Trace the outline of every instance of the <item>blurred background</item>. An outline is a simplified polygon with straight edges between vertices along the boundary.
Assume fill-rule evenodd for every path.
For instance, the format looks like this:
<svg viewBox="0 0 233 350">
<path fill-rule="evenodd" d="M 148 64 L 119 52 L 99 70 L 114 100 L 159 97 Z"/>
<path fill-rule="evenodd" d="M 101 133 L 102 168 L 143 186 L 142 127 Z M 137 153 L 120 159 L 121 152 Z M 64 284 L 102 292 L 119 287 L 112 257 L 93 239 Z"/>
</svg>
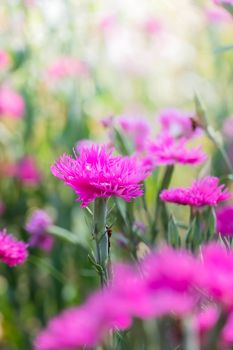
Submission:
<svg viewBox="0 0 233 350">
<path fill-rule="evenodd" d="M 79 241 L 77 245 L 65 244 L 59 240 L 54 241 L 52 249 L 31 248 L 30 257 L 25 266 L 12 269 L 0 265 L 0 348 L 5 350 L 32 349 L 32 339 L 51 316 L 66 306 L 81 302 L 96 285 L 96 277 L 87 260 L 87 248 L 90 242 L 90 227 L 86 214 L 75 201 L 75 195 L 50 174 L 50 166 L 59 155 L 65 152 L 70 153 L 78 140 L 91 139 L 98 142 L 108 142 L 108 134 L 101 121 L 109 117 L 125 114 L 136 115 L 149 121 L 154 135 L 158 127 L 156 120 L 162 108 L 176 108 L 194 113 L 194 93 L 199 94 L 204 102 L 209 122 L 221 131 L 225 119 L 232 114 L 232 97 L 233 58 L 232 51 L 221 48 L 232 44 L 232 19 L 229 13 L 212 1 L 184 0 L 175 1 L 163 0 L 144 1 L 140 0 L 3 0 L 0 5 L 0 228 L 6 227 L 19 238 L 27 241 L 29 237 L 25 226 L 28 219 L 35 209 L 44 209 L 58 226 L 76 233 Z M 178 168 L 175 174 L 175 181 L 179 184 L 190 183 L 192 171 L 186 172 Z M 203 143 L 206 149 L 211 153 L 212 147 L 204 138 L 193 143 Z"/>
</svg>

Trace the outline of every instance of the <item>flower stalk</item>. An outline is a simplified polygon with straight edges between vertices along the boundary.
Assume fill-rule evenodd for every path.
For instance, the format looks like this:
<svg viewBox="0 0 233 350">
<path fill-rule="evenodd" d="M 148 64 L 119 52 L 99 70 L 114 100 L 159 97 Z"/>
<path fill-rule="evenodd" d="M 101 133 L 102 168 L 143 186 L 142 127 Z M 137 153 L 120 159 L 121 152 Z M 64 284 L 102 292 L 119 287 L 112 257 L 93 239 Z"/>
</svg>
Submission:
<svg viewBox="0 0 233 350">
<path fill-rule="evenodd" d="M 93 233 L 96 244 L 96 256 L 97 264 L 102 268 L 98 269 L 100 277 L 101 284 L 102 288 L 106 283 L 108 279 L 108 273 L 107 269 L 109 260 L 109 240 L 106 228 L 107 208 L 107 198 L 96 198 L 94 204 L 93 227 Z"/>
</svg>

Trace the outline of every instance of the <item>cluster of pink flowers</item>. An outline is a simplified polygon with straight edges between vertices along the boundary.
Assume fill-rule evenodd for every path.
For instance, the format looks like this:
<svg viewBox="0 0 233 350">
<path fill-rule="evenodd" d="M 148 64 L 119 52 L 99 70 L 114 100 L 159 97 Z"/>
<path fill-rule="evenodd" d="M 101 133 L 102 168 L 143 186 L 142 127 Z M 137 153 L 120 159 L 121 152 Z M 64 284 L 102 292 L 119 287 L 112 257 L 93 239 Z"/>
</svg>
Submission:
<svg viewBox="0 0 233 350">
<path fill-rule="evenodd" d="M 27 244 L 21 241 L 17 241 L 12 235 L 8 234 L 7 234 L 6 230 L 1 230 L 0 233 L 0 260 L 1 260 L 6 264 L 10 266 L 14 266 L 16 265 L 23 264 L 27 258 L 28 254 L 27 249 Z"/>
<path fill-rule="evenodd" d="M 165 315 L 178 318 L 195 317 L 196 324 L 201 334 L 214 326 L 218 318 L 216 312 L 211 311 L 217 306 L 230 316 L 220 336 L 227 346 L 233 345 L 233 332 L 231 327 L 233 316 L 232 312 L 233 302 L 233 277 L 231 272 L 233 267 L 233 252 L 216 243 L 210 243 L 202 248 L 200 255 L 196 257 L 184 250 L 175 250 L 169 247 L 162 247 L 156 252 L 150 254 L 137 268 L 124 264 L 117 265 L 114 270 L 114 277 L 111 285 L 104 290 L 95 293 L 81 306 L 67 310 L 50 321 L 47 328 L 39 334 L 35 342 L 36 350 L 50 350 L 73 349 L 83 346 L 90 347 L 95 346 L 102 340 L 109 330 L 124 330 L 131 326 L 134 317 L 145 319 L 157 318 Z M 207 308 L 208 316 L 203 315 L 203 307 Z"/>
<path fill-rule="evenodd" d="M 30 233 L 31 237 L 30 242 L 29 240 L 29 245 L 33 247 L 38 247 L 46 251 L 50 251 L 52 248 L 54 242 L 54 238 L 50 235 L 48 234 L 48 230 L 51 225 L 52 225 L 53 221 L 52 219 L 46 211 L 42 210 L 35 210 L 27 222 L 26 226 L 26 230 Z"/>
<path fill-rule="evenodd" d="M 147 175 L 147 173 L 145 169 L 139 166 L 133 157 L 114 156 L 111 151 L 104 146 L 94 145 L 86 148 L 82 146 L 79 150 L 79 155 L 75 155 L 75 159 L 65 154 L 59 158 L 51 168 L 53 175 L 57 177 L 74 190 L 78 197 L 78 201 L 82 201 L 82 207 L 86 207 L 93 200 L 98 197 L 102 197 L 107 198 L 112 196 L 116 196 L 128 201 L 143 194 L 142 184 L 141 183 Z"/>
<path fill-rule="evenodd" d="M 0 116 L 7 116 L 11 117 L 15 119 L 18 119 L 23 117 L 25 112 L 25 103 L 23 97 L 9 87 L 2 87 L 0 90 Z"/>
<path fill-rule="evenodd" d="M 48 76 L 54 79 L 61 79 L 67 77 L 73 77 L 87 74 L 88 70 L 86 65 L 78 59 L 73 57 L 65 56 L 59 58 L 51 64 L 51 65 L 48 69 Z"/>
<path fill-rule="evenodd" d="M 196 207 L 211 206 L 215 206 L 219 203 L 226 200 L 231 198 L 232 196 L 225 187 L 224 185 L 219 185 L 219 178 L 211 176 L 208 176 L 202 179 L 194 181 L 190 187 L 186 188 L 174 188 L 162 191 L 160 195 L 161 200 L 168 202 Z"/>
</svg>

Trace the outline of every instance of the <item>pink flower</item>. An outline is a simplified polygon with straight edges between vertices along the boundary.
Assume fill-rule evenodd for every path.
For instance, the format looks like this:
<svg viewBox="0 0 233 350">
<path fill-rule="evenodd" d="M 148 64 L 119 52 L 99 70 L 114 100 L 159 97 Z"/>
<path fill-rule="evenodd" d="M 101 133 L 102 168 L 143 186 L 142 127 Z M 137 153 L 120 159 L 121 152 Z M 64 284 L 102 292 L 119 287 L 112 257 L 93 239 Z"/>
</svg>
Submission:
<svg viewBox="0 0 233 350">
<path fill-rule="evenodd" d="M 138 196 L 141 196 L 143 192 L 141 183 L 147 174 L 144 169 L 137 166 L 135 159 L 131 157 L 113 156 L 111 151 L 107 150 L 105 146 L 93 146 L 89 148 L 83 147 L 79 150 L 80 154 L 79 156 L 75 155 L 75 159 L 65 154 L 51 167 L 52 174 L 63 181 L 74 190 L 78 197 L 78 201 L 82 201 L 82 207 L 86 207 L 93 200 L 98 197 L 106 197 L 116 196 L 128 201 Z"/>
<path fill-rule="evenodd" d="M 116 23 L 116 21 L 117 21 L 115 16 L 110 14 L 105 16 L 100 19 L 99 26 L 100 30 L 104 32 L 104 31 L 108 31 L 114 27 Z"/>
<path fill-rule="evenodd" d="M 231 198 L 231 194 L 225 189 L 224 185 L 219 185 L 219 178 L 211 176 L 208 176 L 202 179 L 194 181 L 192 185 L 188 188 L 175 188 L 162 191 L 160 195 L 161 200 L 168 202 L 175 203 L 183 205 L 188 205 L 196 207 L 209 206 L 216 206 L 219 202 L 224 201 Z"/>
<path fill-rule="evenodd" d="M 162 133 L 166 133 L 174 137 L 182 137 L 191 138 L 191 137 L 200 133 L 200 128 L 196 127 L 195 129 L 193 125 L 192 118 L 194 117 L 194 113 L 181 111 L 181 110 L 173 108 L 168 108 L 163 110 L 162 110 L 159 115 L 159 121 L 162 127 Z"/>
<path fill-rule="evenodd" d="M 208 158 L 201 149 L 202 148 L 198 147 L 191 149 L 187 149 L 187 140 L 184 138 L 176 139 L 166 134 L 162 134 L 155 142 L 148 143 L 147 150 L 147 154 L 146 158 L 150 157 L 153 164 L 158 166 L 161 165 L 170 165 L 179 163 L 182 164 L 188 164 L 197 165 L 202 163 Z"/>
<path fill-rule="evenodd" d="M 7 52 L 3 50 L 0 50 L 0 70 L 6 69 L 9 66 L 10 62 L 9 56 Z"/>
<path fill-rule="evenodd" d="M 73 77 L 82 75 L 86 75 L 88 70 L 86 65 L 78 59 L 73 57 L 63 56 L 65 57 L 61 57 L 54 61 L 48 69 L 48 75 L 52 78 L 57 79 L 61 79 L 67 77 Z"/>
<path fill-rule="evenodd" d="M 116 121 L 116 122 L 127 136 L 131 136 L 133 140 L 136 151 L 140 151 L 144 150 L 146 142 L 150 132 L 150 127 L 149 122 L 144 118 L 146 117 L 140 116 L 123 115 L 119 117 L 118 117 Z"/>
<path fill-rule="evenodd" d="M 149 17 L 144 21 L 143 26 L 143 28 L 146 33 L 151 34 L 155 34 L 161 32 L 162 27 L 161 22 L 157 19 L 153 17 Z"/>
<path fill-rule="evenodd" d="M 233 236 L 233 205 L 229 205 L 227 206 L 221 207 L 217 209 L 216 213 L 217 221 L 217 232 L 225 236 Z"/>
<path fill-rule="evenodd" d="M 48 213 L 43 210 L 35 210 L 32 214 L 28 221 L 26 225 L 26 230 L 31 234 L 31 238 L 29 242 L 29 245 L 33 247 L 39 247 L 44 250 L 49 252 L 52 248 L 54 242 L 54 238 L 50 235 L 47 233 L 49 226 L 51 226 L 53 222 L 51 217 L 48 214 Z"/>
<path fill-rule="evenodd" d="M 233 4 L 233 0 L 214 0 L 214 3 L 218 5 L 231 4 Z"/>
<path fill-rule="evenodd" d="M 32 186 L 36 185 L 40 182 L 41 178 L 41 176 L 37 167 L 35 160 L 32 156 L 26 156 L 20 160 L 16 166 L 15 176 L 23 183 L 26 185 L 32 185 Z"/>
<path fill-rule="evenodd" d="M 6 230 L 2 230 L 1 232 L 0 230 L 0 260 L 1 260 L 5 263 L 10 266 L 14 266 L 16 265 L 23 264 L 27 258 L 28 254 L 27 249 L 27 244 L 21 241 L 17 241 L 12 235 L 8 234 L 7 234 Z"/>
<path fill-rule="evenodd" d="M 230 141 L 232 139 L 233 135 L 233 116 L 226 118 L 223 125 L 223 131 L 224 135 L 228 137 Z"/>
<path fill-rule="evenodd" d="M 232 20 L 232 18 L 230 14 L 224 9 L 216 6 L 217 7 L 211 8 L 206 10 L 206 15 L 208 20 L 213 23 L 220 23 L 224 22 L 224 23 L 233 21 Z"/>
<path fill-rule="evenodd" d="M 8 116 L 16 119 L 21 118 L 24 116 L 25 110 L 25 104 L 23 99 L 21 95 L 20 95 L 16 92 L 10 89 L 10 88 L 5 87 L 0 89 L 0 116 Z"/>
</svg>

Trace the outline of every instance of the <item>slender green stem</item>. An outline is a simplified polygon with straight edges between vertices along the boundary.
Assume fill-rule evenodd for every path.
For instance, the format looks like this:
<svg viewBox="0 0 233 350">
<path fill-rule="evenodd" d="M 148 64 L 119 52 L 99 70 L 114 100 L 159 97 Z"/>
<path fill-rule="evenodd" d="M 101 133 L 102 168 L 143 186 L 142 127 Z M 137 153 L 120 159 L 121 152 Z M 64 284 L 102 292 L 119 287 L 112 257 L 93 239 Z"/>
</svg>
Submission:
<svg viewBox="0 0 233 350">
<path fill-rule="evenodd" d="M 99 271 L 101 285 L 102 287 L 106 284 L 108 277 L 108 273 L 107 269 L 109 260 L 109 240 L 106 228 L 107 206 L 107 200 L 104 198 L 97 198 L 94 203 L 93 228 L 93 232 L 96 244 L 96 257 L 98 265 L 100 265 L 101 269 Z"/>
<path fill-rule="evenodd" d="M 199 337 L 194 323 L 192 318 L 187 318 L 183 320 L 183 325 L 184 339 L 183 346 L 184 350 L 200 350 Z"/>
<path fill-rule="evenodd" d="M 217 350 L 218 348 L 218 342 L 221 332 L 227 321 L 228 316 L 227 313 L 222 311 L 216 324 L 214 328 L 209 332 L 207 336 L 207 340 L 205 345 L 203 348 L 203 350 Z"/>
</svg>

